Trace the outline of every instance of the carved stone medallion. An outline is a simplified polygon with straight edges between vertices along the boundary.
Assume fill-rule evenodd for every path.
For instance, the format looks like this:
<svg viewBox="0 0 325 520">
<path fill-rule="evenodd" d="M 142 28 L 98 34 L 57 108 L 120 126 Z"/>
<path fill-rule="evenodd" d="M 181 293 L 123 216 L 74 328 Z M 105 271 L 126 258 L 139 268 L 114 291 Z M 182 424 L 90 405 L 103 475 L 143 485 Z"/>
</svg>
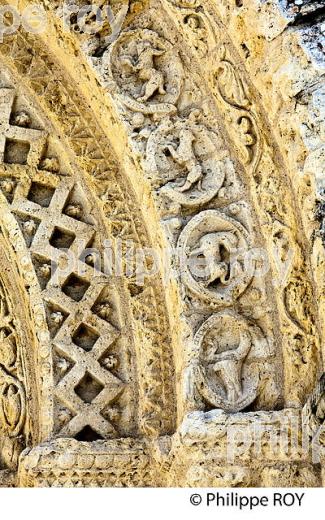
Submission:
<svg viewBox="0 0 325 520">
<path fill-rule="evenodd" d="M 216 210 L 207 210 L 194 217 L 187 225 L 181 234 L 178 245 L 178 249 L 182 281 L 195 295 L 214 305 L 229 306 L 241 295 L 251 281 L 254 274 L 253 267 L 249 261 L 249 234 L 239 222 Z"/>
<path fill-rule="evenodd" d="M 201 326 L 195 337 L 195 344 L 198 351 L 198 363 L 195 369 L 195 381 L 197 389 L 202 398 L 211 406 L 223 409 L 228 412 L 234 412 L 242 410 L 254 401 L 257 396 L 257 391 L 259 379 L 258 367 L 252 363 L 255 359 L 267 357 L 271 352 L 270 347 L 260 328 L 242 317 L 230 311 L 213 315 Z"/>
<path fill-rule="evenodd" d="M 104 61 L 108 60 L 108 69 L 110 77 L 118 88 L 121 101 L 131 110 L 148 114 L 171 113 L 176 111 L 175 104 L 180 94 L 183 77 L 183 68 L 180 60 L 173 50 L 173 46 L 165 39 L 160 37 L 157 33 L 146 29 L 138 29 L 123 33 L 104 56 Z"/>
<path fill-rule="evenodd" d="M 218 192 L 222 186 L 228 173 L 233 175 L 235 170 L 219 137 L 205 126 L 199 123 L 197 111 L 193 111 L 188 120 L 179 120 L 173 124 L 170 118 L 163 121 L 157 129 L 149 137 L 147 148 L 147 167 L 154 184 L 161 186 L 160 192 L 171 200 L 185 206 L 194 206 L 203 204 L 211 200 Z"/>
</svg>

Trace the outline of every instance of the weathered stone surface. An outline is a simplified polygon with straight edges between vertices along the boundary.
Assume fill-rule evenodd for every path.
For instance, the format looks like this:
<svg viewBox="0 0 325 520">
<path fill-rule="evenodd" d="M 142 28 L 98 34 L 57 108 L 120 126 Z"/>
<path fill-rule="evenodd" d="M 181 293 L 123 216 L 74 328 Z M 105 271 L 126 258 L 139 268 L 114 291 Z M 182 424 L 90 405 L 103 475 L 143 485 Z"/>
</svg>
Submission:
<svg viewBox="0 0 325 520">
<path fill-rule="evenodd" d="M 318 486 L 324 484 L 324 357 L 325 115 L 324 5 L 319 1 L 205 0 L 120 1 L 95 3 L 102 19 L 80 10 L 91 3 L 43 1 L 48 29 L 37 32 L 21 27 L 4 35 L 0 48 L 0 260 L 0 486 L 48 487 L 105 486 Z M 32 2 L 22 1 L 18 8 L 24 10 Z"/>
</svg>

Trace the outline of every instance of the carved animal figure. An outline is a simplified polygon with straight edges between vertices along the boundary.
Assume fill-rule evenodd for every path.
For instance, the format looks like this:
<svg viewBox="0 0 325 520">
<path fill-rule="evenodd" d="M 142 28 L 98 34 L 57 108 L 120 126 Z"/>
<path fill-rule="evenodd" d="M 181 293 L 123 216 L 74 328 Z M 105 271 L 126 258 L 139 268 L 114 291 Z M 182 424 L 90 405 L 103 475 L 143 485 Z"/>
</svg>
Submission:
<svg viewBox="0 0 325 520">
<path fill-rule="evenodd" d="M 138 76 L 141 81 L 144 81 L 138 101 L 141 102 L 146 102 L 157 92 L 162 95 L 167 93 L 164 87 L 165 80 L 164 79 L 164 74 L 155 68 L 154 58 L 164 54 L 165 50 L 156 49 L 151 47 L 151 43 L 148 41 L 142 41 L 137 46 L 138 58 L 135 64 L 133 56 L 121 56 L 121 63 L 124 68 L 128 68 L 134 72 L 138 72 Z"/>
<path fill-rule="evenodd" d="M 196 139 L 196 138 L 192 131 L 188 129 L 182 129 L 179 134 L 179 145 L 176 150 L 174 143 L 169 144 L 167 147 L 173 158 L 181 167 L 186 167 L 188 174 L 184 184 L 182 187 L 178 188 L 178 191 L 183 192 L 188 191 L 196 183 L 198 183 L 198 189 L 201 190 L 201 182 L 203 178 L 203 172 L 201 167 L 197 160 L 193 147 L 193 143 Z"/>
<path fill-rule="evenodd" d="M 242 396 L 242 381 L 241 383 L 242 367 L 244 362 L 252 346 L 251 336 L 248 331 L 241 332 L 241 337 L 239 345 L 237 349 L 215 354 L 213 365 L 213 370 L 216 374 L 219 373 L 226 389 L 227 396 L 227 400 L 235 404 Z"/>
<path fill-rule="evenodd" d="M 206 261 L 205 269 L 206 275 L 204 282 L 205 286 L 207 287 L 214 282 L 218 280 L 225 285 L 229 284 L 230 265 L 225 259 L 225 258 L 229 259 L 237 244 L 237 238 L 232 232 L 216 232 L 205 235 L 200 239 L 198 248 L 192 251 L 191 256 L 198 256 L 203 255 Z"/>
</svg>

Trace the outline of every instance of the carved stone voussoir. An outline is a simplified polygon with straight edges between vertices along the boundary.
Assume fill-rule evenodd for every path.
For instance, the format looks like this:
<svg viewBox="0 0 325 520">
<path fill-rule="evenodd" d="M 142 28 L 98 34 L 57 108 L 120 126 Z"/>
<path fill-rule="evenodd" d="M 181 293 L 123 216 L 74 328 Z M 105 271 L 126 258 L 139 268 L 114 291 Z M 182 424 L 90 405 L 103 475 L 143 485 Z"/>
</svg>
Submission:
<svg viewBox="0 0 325 520">
<path fill-rule="evenodd" d="M 165 39 L 159 36 L 156 32 L 145 29 L 138 29 L 122 33 L 118 39 L 104 55 L 104 65 L 107 61 L 109 75 L 118 88 L 120 99 L 127 107 L 133 111 L 149 114 L 171 113 L 176 111 L 175 105 L 179 97 L 183 78 L 183 69 L 180 59 L 173 51 L 172 44 Z"/>
<path fill-rule="evenodd" d="M 230 306 L 246 288 L 250 282 L 254 274 L 249 266 L 248 257 L 250 242 L 249 234 L 240 223 L 217 210 L 207 210 L 194 217 L 184 229 L 179 239 L 178 248 L 181 276 L 182 281 L 188 289 L 198 297 L 203 299 L 207 302 L 221 306 Z"/>
<path fill-rule="evenodd" d="M 200 328 L 196 334 L 194 341 L 198 354 L 194 368 L 194 375 L 197 391 L 210 406 L 230 412 L 240 411 L 248 406 L 256 399 L 259 380 L 259 369 L 256 361 L 266 359 L 273 354 L 273 350 L 259 327 L 230 311 L 225 311 L 221 313 L 212 315 Z"/>
<path fill-rule="evenodd" d="M 186 207 L 200 206 L 208 202 L 218 194 L 226 179 L 230 175 L 234 176 L 234 168 L 228 153 L 218 136 L 199 122 L 200 111 L 193 111 L 187 120 L 178 120 L 174 122 L 170 119 L 164 119 L 156 130 L 152 132 L 148 140 L 146 152 L 146 165 L 147 173 L 154 185 L 160 186 L 159 193 L 174 202 Z"/>
</svg>

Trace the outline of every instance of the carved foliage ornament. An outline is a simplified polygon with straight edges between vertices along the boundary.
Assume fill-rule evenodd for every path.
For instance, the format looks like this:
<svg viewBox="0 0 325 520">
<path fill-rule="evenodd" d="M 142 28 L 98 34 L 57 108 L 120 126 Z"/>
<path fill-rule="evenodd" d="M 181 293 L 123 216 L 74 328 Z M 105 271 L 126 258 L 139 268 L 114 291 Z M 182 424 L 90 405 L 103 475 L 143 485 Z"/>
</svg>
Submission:
<svg viewBox="0 0 325 520">
<path fill-rule="evenodd" d="M 252 279 L 254 271 L 249 262 L 249 247 L 250 241 L 248 232 L 240 223 L 217 210 L 207 210 L 194 217 L 187 225 L 180 236 L 178 244 L 178 250 L 182 282 L 196 295 L 211 304 L 222 306 L 230 306 L 246 288 Z"/>
<path fill-rule="evenodd" d="M 272 353 L 272 349 L 259 327 L 231 311 L 227 311 L 214 315 L 204 322 L 196 334 L 194 342 L 198 353 L 198 362 L 194 369 L 196 389 L 207 404 L 213 407 L 223 409 L 227 412 L 236 412 L 242 410 L 254 401 L 257 396 L 257 391 L 259 380 L 259 373 L 256 361 L 267 358 Z"/>
<path fill-rule="evenodd" d="M 233 120 L 234 128 L 238 139 L 241 144 L 241 151 L 244 163 L 248 165 L 252 164 L 255 168 L 260 156 L 259 144 L 259 133 L 254 114 L 252 110 L 252 103 L 248 96 L 247 89 L 235 65 L 227 58 L 225 45 L 221 45 L 218 51 L 217 57 L 218 61 L 214 76 L 218 92 L 223 101 L 235 111 L 231 115 Z"/>
<path fill-rule="evenodd" d="M 176 111 L 175 105 L 180 94 L 183 77 L 183 69 L 181 61 L 175 53 L 172 44 L 154 32 L 146 29 L 138 29 L 122 33 L 103 57 L 104 62 L 108 69 L 109 75 L 117 87 L 121 101 L 131 110 L 148 114 L 171 113 Z"/>
<path fill-rule="evenodd" d="M 0 428 L 11 438 L 16 437 L 22 432 L 25 420 L 26 410 L 26 401 L 24 388 L 19 378 L 21 377 L 19 373 L 20 363 L 14 319 L 6 295 L 3 285 L 0 282 Z"/>
</svg>

